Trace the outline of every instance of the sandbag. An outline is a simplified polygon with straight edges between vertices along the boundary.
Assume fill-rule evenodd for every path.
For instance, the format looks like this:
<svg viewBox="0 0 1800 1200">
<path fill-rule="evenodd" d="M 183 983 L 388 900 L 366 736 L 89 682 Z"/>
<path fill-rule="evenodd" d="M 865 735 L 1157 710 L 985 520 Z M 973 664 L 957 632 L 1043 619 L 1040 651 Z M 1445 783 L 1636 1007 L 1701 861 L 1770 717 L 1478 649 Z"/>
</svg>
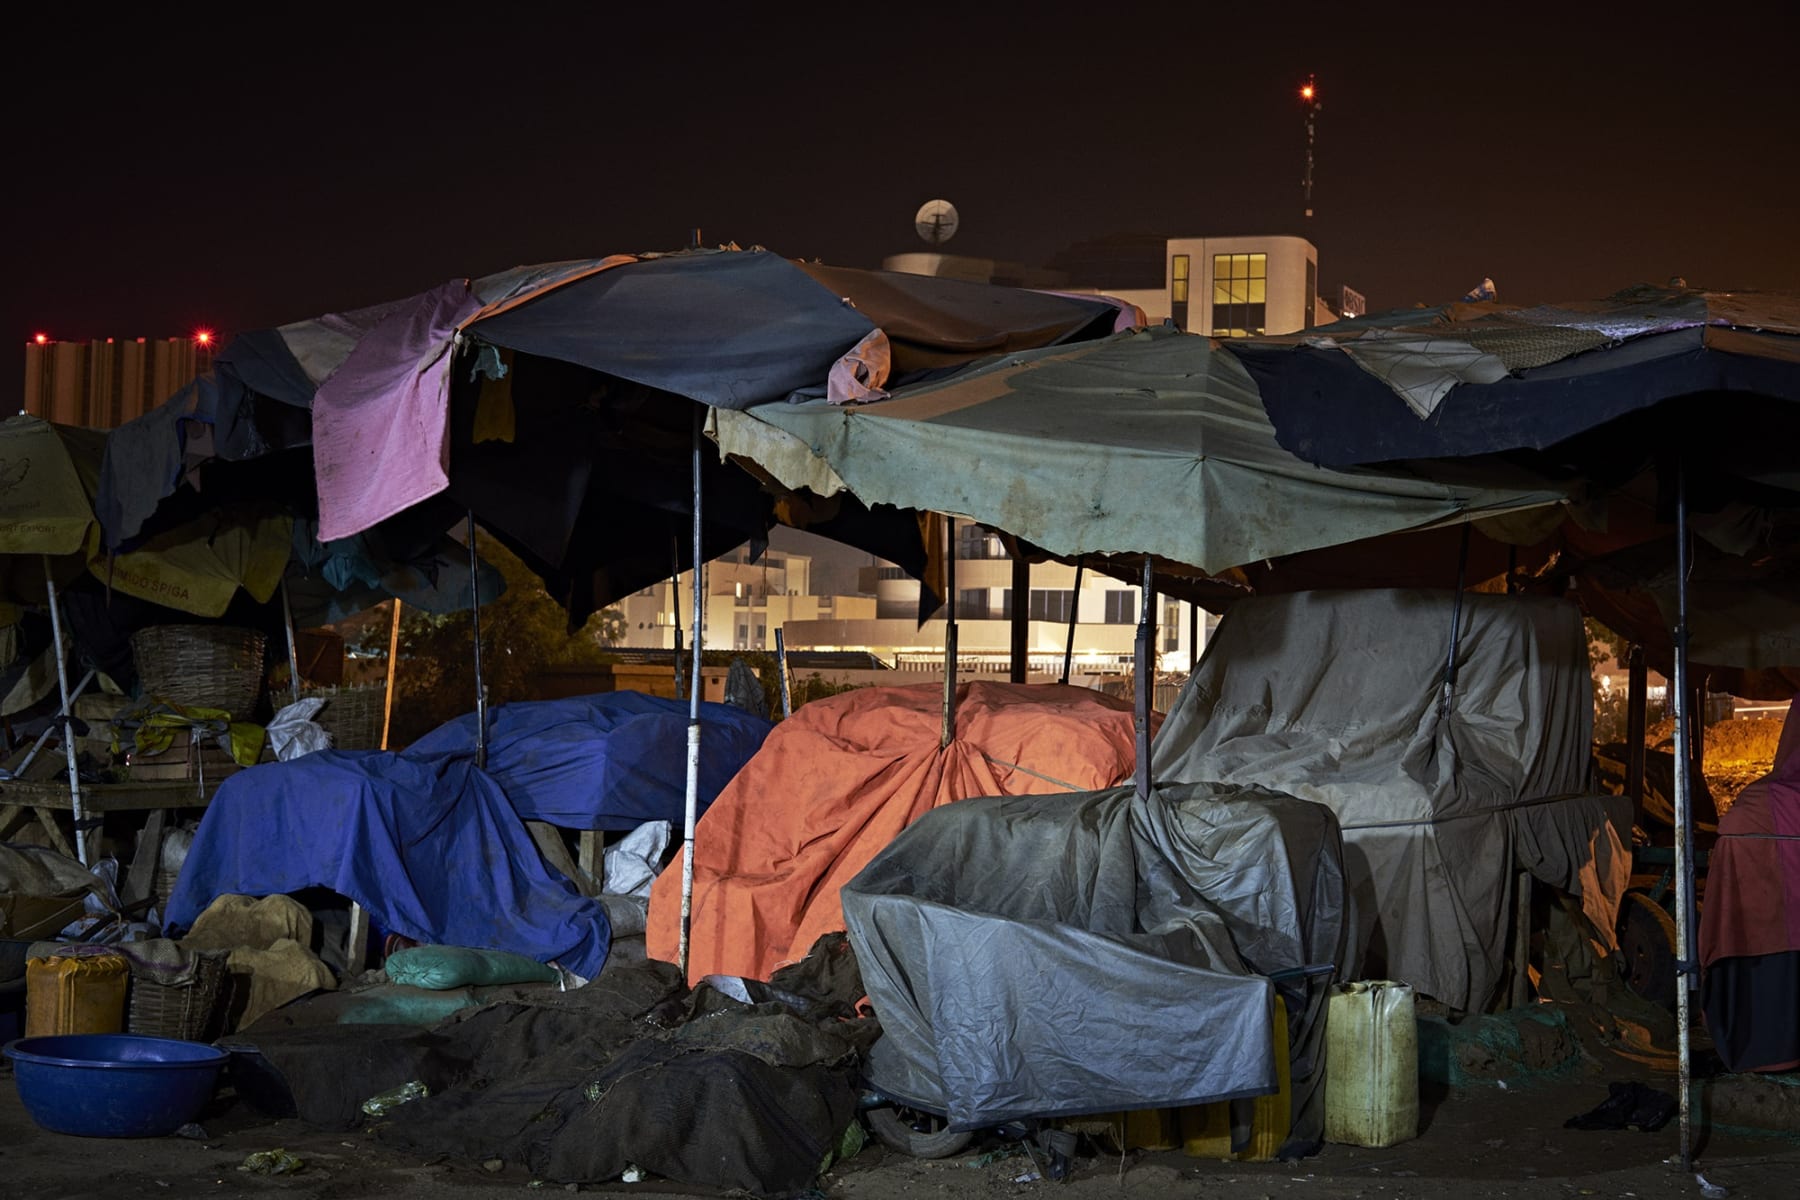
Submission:
<svg viewBox="0 0 1800 1200">
<path fill-rule="evenodd" d="M 460 987 L 558 981 L 559 975 L 554 968 L 519 954 L 502 951 L 450 946 L 419 946 L 398 951 L 388 957 L 384 965 L 390 982 L 399 985 L 446 991 Z"/>
</svg>

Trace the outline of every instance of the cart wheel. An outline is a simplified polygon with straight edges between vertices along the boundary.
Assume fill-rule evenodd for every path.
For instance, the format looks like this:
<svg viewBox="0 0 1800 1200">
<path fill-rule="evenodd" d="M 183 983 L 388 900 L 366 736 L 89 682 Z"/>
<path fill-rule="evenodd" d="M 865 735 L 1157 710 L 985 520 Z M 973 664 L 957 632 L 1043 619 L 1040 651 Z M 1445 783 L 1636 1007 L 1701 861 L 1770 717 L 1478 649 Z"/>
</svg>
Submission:
<svg viewBox="0 0 1800 1200">
<path fill-rule="evenodd" d="M 1627 985 L 1640 997 L 1655 1002 L 1672 1011 L 1676 1008 L 1677 960 L 1677 934 L 1674 919 L 1647 895 L 1641 892 L 1627 892 L 1623 898 L 1617 929 L 1622 959 L 1622 974 Z"/>
<path fill-rule="evenodd" d="M 919 1110 L 901 1106 L 884 1106 L 866 1110 L 865 1116 L 875 1137 L 889 1148 L 916 1158 L 933 1159 L 951 1156 L 966 1148 L 973 1139 L 973 1131 L 946 1131 L 944 1118 Z"/>
</svg>

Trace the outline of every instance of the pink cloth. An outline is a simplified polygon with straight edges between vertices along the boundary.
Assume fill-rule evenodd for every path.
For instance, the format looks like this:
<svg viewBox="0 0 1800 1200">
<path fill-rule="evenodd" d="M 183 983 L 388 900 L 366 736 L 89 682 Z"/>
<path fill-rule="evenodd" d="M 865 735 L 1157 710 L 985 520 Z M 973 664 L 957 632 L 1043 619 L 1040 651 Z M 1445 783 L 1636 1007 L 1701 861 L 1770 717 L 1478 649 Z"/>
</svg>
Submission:
<svg viewBox="0 0 1800 1200">
<path fill-rule="evenodd" d="M 457 328 L 481 308 L 466 280 L 455 280 L 410 300 L 382 319 L 319 387 L 312 406 L 315 474 L 319 503 L 319 540 L 328 541 L 351 536 L 445 489 L 448 483 L 449 374 Z"/>
<path fill-rule="evenodd" d="M 1699 949 L 1703 966 L 1722 958 L 1758 956 L 1800 950 L 1800 705 L 1794 706 L 1786 719 L 1771 772 L 1746 787 L 1719 821 L 1719 835 L 1707 870 L 1705 902 L 1701 910 Z"/>
</svg>

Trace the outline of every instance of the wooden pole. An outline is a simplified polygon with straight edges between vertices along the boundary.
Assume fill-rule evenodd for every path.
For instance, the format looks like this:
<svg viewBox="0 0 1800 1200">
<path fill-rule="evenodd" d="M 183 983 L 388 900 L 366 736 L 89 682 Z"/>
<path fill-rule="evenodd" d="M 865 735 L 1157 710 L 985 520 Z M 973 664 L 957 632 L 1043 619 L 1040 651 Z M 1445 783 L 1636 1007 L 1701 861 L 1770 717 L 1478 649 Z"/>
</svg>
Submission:
<svg viewBox="0 0 1800 1200">
<path fill-rule="evenodd" d="M 397 677 L 398 654 L 403 605 L 402 601 L 397 597 L 392 600 L 393 607 L 386 675 L 386 691 L 384 699 L 384 713 L 380 749 L 387 750 L 390 745 L 391 721 Z"/>
</svg>

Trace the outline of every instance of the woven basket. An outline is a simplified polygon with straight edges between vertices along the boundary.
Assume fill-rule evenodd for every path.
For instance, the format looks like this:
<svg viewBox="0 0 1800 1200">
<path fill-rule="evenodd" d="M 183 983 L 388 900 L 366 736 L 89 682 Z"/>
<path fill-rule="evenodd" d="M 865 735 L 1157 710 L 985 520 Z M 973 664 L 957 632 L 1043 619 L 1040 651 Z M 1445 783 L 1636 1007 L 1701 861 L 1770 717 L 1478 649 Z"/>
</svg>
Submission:
<svg viewBox="0 0 1800 1200">
<path fill-rule="evenodd" d="M 349 750 L 373 750 L 379 748 L 385 706 L 386 684 L 378 683 L 362 686 L 302 689 L 302 698 L 318 698 L 327 701 L 314 720 L 332 735 L 334 748 Z"/>
<path fill-rule="evenodd" d="M 144 976 L 134 976 L 131 983 L 127 1022 L 128 1032 L 137 1035 L 164 1037 L 194 1041 L 208 1040 L 227 972 L 224 956 L 203 954 L 197 956 L 193 981 L 183 985 L 168 985 L 155 982 Z"/>
<path fill-rule="evenodd" d="M 255 631 L 231 626 L 164 625 L 145 628 L 132 635 L 131 645 L 144 694 L 181 706 L 223 709 L 237 718 L 248 717 L 253 711 L 263 683 L 265 638 Z"/>
</svg>

